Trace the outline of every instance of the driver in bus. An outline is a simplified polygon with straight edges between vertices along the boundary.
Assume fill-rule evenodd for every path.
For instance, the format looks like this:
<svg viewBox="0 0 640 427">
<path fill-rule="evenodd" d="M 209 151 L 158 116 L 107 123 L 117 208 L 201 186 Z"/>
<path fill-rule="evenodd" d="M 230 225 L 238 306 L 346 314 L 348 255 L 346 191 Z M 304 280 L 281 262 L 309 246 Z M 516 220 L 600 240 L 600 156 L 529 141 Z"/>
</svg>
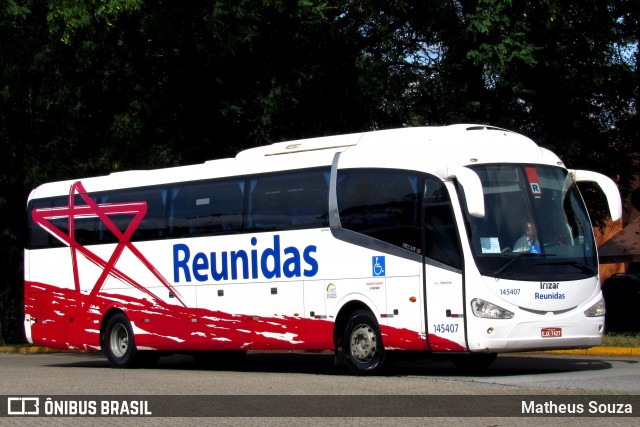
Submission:
<svg viewBox="0 0 640 427">
<path fill-rule="evenodd" d="M 524 234 L 514 243 L 514 247 L 513 252 L 521 252 L 540 253 L 540 247 L 539 242 L 537 236 L 536 229 L 535 225 L 531 222 L 527 222 L 524 229 Z"/>
</svg>

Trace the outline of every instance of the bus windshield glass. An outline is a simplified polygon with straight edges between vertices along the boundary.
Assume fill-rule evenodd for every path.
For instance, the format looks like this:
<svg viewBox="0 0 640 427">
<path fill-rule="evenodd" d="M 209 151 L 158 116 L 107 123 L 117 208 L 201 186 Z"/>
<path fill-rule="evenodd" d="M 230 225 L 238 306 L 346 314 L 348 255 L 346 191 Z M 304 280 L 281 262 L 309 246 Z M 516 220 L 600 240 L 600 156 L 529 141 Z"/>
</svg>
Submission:
<svg viewBox="0 0 640 427">
<path fill-rule="evenodd" d="M 498 165 L 482 165 L 470 167 L 478 174 L 482 183 L 486 213 L 484 218 L 477 218 L 467 214 L 467 220 L 473 253 L 481 275 L 517 280 L 576 280 L 597 275 L 597 261 L 595 244 L 585 206 L 577 189 L 566 170 L 550 166 L 502 164 Z"/>
</svg>

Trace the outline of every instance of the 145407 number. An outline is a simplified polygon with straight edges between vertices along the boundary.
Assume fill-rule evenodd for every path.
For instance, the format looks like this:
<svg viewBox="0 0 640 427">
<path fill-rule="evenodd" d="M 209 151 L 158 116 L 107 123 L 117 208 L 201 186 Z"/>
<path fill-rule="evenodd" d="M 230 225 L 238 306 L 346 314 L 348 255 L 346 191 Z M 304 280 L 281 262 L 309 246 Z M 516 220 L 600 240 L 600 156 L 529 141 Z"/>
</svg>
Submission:
<svg viewBox="0 0 640 427">
<path fill-rule="evenodd" d="M 458 330 L 458 324 L 433 324 L 433 329 L 435 333 L 456 333 Z"/>
</svg>

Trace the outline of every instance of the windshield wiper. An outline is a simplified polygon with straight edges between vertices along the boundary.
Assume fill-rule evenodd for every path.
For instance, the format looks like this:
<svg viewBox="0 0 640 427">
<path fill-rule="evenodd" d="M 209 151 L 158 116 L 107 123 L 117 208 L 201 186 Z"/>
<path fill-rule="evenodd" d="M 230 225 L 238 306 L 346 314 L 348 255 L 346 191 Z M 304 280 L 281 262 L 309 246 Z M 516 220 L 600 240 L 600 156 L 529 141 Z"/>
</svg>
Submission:
<svg viewBox="0 0 640 427">
<path fill-rule="evenodd" d="M 593 269 L 584 264 L 574 261 L 558 261 L 556 262 L 542 263 L 538 265 L 568 265 L 573 266 L 577 268 L 582 272 L 586 274 L 593 275 L 597 274 L 596 273 Z"/>
<path fill-rule="evenodd" d="M 520 252 L 515 256 L 513 257 L 497 270 L 492 274 L 496 278 L 500 278 L 501 273 L 503 272 L 517 260 L 523 257 L 538 257 L 555 256 L 555 254 L 545 254 L 526 252 Z"/>
</svg>

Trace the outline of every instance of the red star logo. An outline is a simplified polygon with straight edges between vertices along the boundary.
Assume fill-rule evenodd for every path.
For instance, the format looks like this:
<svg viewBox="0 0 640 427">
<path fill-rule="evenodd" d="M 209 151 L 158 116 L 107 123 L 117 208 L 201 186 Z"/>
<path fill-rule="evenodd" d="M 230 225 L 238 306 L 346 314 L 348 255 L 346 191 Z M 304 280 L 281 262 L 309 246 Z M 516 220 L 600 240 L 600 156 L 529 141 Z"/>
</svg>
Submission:
<svg viewBox="0 0 640 427">
<path fill-rule="evenodd" d="M 129 249 L 133 254 L 175 297 L 182 305 L 186 307 L 180 295 L 175 289 L 131 242 L 131 237 L 139 226 L 147 211 L 147 205 L 145 201 L 137 202 L 111 203 L 99 204 L 88 195 L 82 183 L 78 181 L 70 187 L 68 206 L 64 207 L 44 208 L 34 209 L 31 216 L 35 222 L 69 247 L 71 251 L 74 280 L 76 291 L 80 291 L 80 279 L 78 265 L 78 253 L 102 269 L 102 272 L 92 288 L 90 295 L 94 297 L 100 292 L 107 278 L 111 276 L 137 289 L 153 298 L 158 304 L 165 305 L 163 301 L 148 289 L 119 269 L 115 265 L 125 249 Z M 109 259 L 105 260 L 76 241 L 75 234 L 75 220 L 81 218 L 96 218 L 97 216 L 107 228 L 119 240 Z M 121 231 L 111 219 L 114 215 L 123 216 L 131 215 L 131 221 L 124 231 Z M 66 233 L 51 221 L 68 218 L 68 233 Z M 84 203 L 76 204 L 76 194 Z"/>
</svg>

